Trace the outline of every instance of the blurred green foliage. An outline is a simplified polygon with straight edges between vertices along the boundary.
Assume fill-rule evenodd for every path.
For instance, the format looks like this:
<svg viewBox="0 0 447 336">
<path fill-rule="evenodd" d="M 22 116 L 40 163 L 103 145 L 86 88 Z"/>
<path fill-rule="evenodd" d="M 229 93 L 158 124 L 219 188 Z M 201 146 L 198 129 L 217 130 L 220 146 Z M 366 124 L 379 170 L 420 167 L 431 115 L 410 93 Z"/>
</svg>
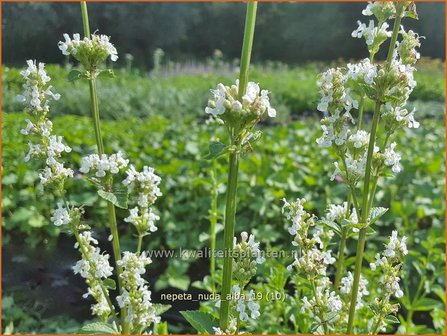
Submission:
<svg viewBox="0 0 447 336">
<path fill-rule="evenodd" d="M 219 69 L 210 69 L 217 73 L 202 72 L 191 74 L 183 74 L 187 69 L 183 68 L 179 75 L 176 70 L 166 69 L 157 75 L 136 71 L 116 70 L 116 78 L 112 79 L 105 78 L 98 82 L 101 107 L 101 118 L 106 119 L 119 119 L 133 117 L 144 117 L 159 115 L 174 119 L 183 118 L 197 119 L 204 116 L 203 109 L 210 95 L 209 90 L 219 82 L 227 84 L 233 83 L 237 75 L 236 71 L 225 71 L 225 67 L 221 65 Z M 272 103 L 280 112 L 279 117 L 282 121 L 289 116 L 297 117 L 310 112 L 316 114 L 315 109 L 318 98 L 318 94 L 316 82 L 318 73 L 329 67 L 324 63 L 310 63 L 305 66 L 289 68 L 286 64 L 273 63 L 260 67 L 254 67 L 250 74 L 252 80 L 260 83 L 261 87 L 271 91 Z M 83 81 L 67 83 L 67 75 L 69 68 L 49 65 L 47 68 L 56 91 L 62 95 L 62 99 L 52 104 L 52 115 L 70 114 L 79 115 L 90 115 L 88 88 Z M 445 92 L 444 63 L 437 60 L 422 59 L 415 76 L 418 84 L 410 98 L 415 101 L 433 102 L 435 107 L 432 113 L 442 113 Z M 21 106 L 15 97 L 22 91 L 22 77 L 19 69 L 4 67 L 2 75 L 3 91 L 2 107 L 4 112 L 12 112 L 21 110 Z M 366 106 L 366 110 L 372 110 L 374 106 Z"/>
<path fill-rule="evenodd" d="M 139 66 L 149 67 L 153 66 L 152 54 L 156 48 L 162 48 L 172 61 L 183 61 L 191 59 L 203 60 L 212 55 L 215 49 L 224 50 L 224 56 L 229 60 L 240 57 L 245 10 L 244 3 L 172 3 L 168 2 L 148 3 L 89 3 L 91 29 L 112 36 L 112 41 L 117 47 L 121 64 L 125 64 L 124 54 L 131 52 Z M 364 57 L 366 50 L 362 40 L 350 38 L 346 39 L 357 26 L 356 21 L 360 19 L 367 23 L 371 17 L 362 17 L 361 12 L 366 3 L 293 3 L 261 3 L 259 7 L 255 38 L 253 59 L 260 61 L 272 60 L 293 63 L 311 60 L 332 60 L 341 57 L 346 59 Z M 55 43 L 62 39 L 62 34 L 82 32 L 79 3 L 63 3 L 59 2 L 45 3 L 19 2 L 2 4 L 3 60 L 8 65 L 19 65 L 29 58 L 35 58 L 48 63 L 59 63 L 64 60 Z M 445 20 L 443 3 L 417 3 L 420 21 L 411 20 L 407 25 L 426 38 L 422 46 L 421 55 L 444 59 Z"/>
</svg>

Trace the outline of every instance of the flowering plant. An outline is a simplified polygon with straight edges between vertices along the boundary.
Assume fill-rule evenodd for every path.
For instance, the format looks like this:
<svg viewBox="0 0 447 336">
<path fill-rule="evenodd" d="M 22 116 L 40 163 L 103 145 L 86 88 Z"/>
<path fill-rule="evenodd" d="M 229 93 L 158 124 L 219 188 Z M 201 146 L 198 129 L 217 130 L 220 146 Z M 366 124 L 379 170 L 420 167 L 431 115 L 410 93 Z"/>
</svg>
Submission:
<svg viewBox="0 0 447 336">
<path fill-rule="evenodd" d="M 344 183 L 348 192 L 347 201 L 342 204 L 330 204 L 324 218 L 318 219 L 304 211 L 305 201 L 299 199 L 292 203 L 284 201 L 283 213 L 292 224 L 288 232 L 294 236 L 293 245 L 298 247 L 299 252 L 289 269 L 294 268 L 308 284 L 309 290 L 303 290 L 301 297 L 301 312 L 307 312 L 313 317 L 312 330 L 323 333 L 375 333 L 386 330 L 388 324 L 400 322 L 394 315 L 398 309 L 398 304 L 393 303 L 393 298 L 403 297 L 399 274 L 402 264 L 402 258 L 407 254 L 406 237 L 398 238 L 397 231 L 393 231 L 383 254 L 377 253 L 375 262 L 371 262 L 369 276 L 362 274 L 363 256 L 367 234 L 374 234 L 373 225 L 388 209 L 380 207 L 373 207 L 375 194 L 381 177 L 388 177 L 401 172 L 400 155 L 396 150 L 397 142 L 390 142 L 397 130 L 404 127 L 416 128 L 420 125 L 414 118 L 414 110 L 410 112 L 404 107 L 416 84 L 413 74 L 419 55 L 416 48 L 420 46 L 419 36 L 411 30 L 406 32 L 401 24 L 403 17 L 417 18 L 414 2 L 370 2 L 362 13 L 366 16 L 374 16 L 378 21 L 370 20 L 369 25 L 358 22 L 358 28 L 352 32 L 352 37 L 365 39 L 370 58 L 339 68 L 332 68 L 321 74 L 318 80 L 321 98 L 317 108 L 326 115 L 321 121 L 322 135 L 316 142 L 323 147 L 332 148 L 337 157 L 331 179 Z M 353 272 L 346 268 L 345 257 L 347 240 L 358 235 L 357 248 Z M 375 108 L 370 131 L 365 130 L 363 108 L 367 99 L 374 101 Z M 386 62 L 375 62 L 374 58 L 380 47 L 390 38 Z M 368 298 L 371 279 L 381 284 L 373 300 Z M 337 259 L 329 248 L 333 245 L 332 240 L 335 235 L 340 236 Z M 328 272 L 330 266 L 335 265 L 335 276 L 333 282 Z M 394 20 L 392 32 L 388 30 L 390 20 Z"/>
<path fill-rule="evenodd" d="M 65 42 L 59 42 L 59 48 L 64 55 L 71 55 L 85 68 L 84 72 L 78 71 L 69 75 L 70 80 L 85 78 L 89 80 L 92 105 L 93 121 L 99 154 L 83 156 L 79 169 L 67 168 L 62 155 L 72 151 L 71 147 L 65 144 L 62 136 L 54 135 L 49 114 L 51 101 L 60 99 L 60 95 L 53 92 L 44 65 L 31 60 L 27 61 L 28 68 L 21 72 L 25 81 L 23 94 L 17 99 L 25 104 L 25 110 L 29 115 L 26 126 L 21 133 L 31 138 L 29 145 L 29 152 L 25 157 L 25 161 L 35 158 L 45 165 L 39 176 L 41 188 L 53 190 L 60 199 L 50 221 L 75 237 L 75 247 L 82 257 L 73 267 L 74 274 L 80 274 L 85 280 L 89 290 L 82 297 L 91 296 L 95 301 L 91 308 L 92 314 L 97 316 L 101 321 L 84 326 L 80 332 L 97 333 L 141 333 L 160 323 L 159 314 L 170 307 L 152 304 L 150 290 L 146 281 L 143 277 L 151 260 L 145 251 L 141 251 L 143 237 L 157 230 L 156 222 L 160 219 L 152 205 L 161 194 L 159 187 L 161 180 L 152 167 L 144 166 L 141 172 L 136 170 L 121 151 L 110 155 L 105 153 L 101 132 L 98 103 L 96 92 L 96 76 L 102 72 L 99 68 L 109 56 L 113 62 L 118 58 L 116 49 L 105 35 L 93 35 L 80 40 L 80 34 L 74 34 L 73 40 L 64 34 Z M 65 180 L 81 176 L 91 182 L 97 189 L 98 195 L 107 201 L 109 215 L 110 237 L 113 247 L 115 265 L 111 266 L 110 255 L 100 249 L 92 227 L 83 218 L 85 206 L 75 204 L 65 192 Z M 134 205 L 125 221 L 134 225 L 138 235 L 138 244 L 136 252 L 127 251 L 121 252 L 115 212 L 115 206 L 128 210 L 128 204 Z M 81 3 L 85 34 L 89 36 L 89 30 L 86 3 Z M 119 293 L 114 300 L 111 291 L 116 289 Z M 116 304 L 122 311 L 117 313 Z M 128 176 L 123 180 L 123 172 Z M 115 274 L 118 286 L 113 278 Z"/>
</svg>

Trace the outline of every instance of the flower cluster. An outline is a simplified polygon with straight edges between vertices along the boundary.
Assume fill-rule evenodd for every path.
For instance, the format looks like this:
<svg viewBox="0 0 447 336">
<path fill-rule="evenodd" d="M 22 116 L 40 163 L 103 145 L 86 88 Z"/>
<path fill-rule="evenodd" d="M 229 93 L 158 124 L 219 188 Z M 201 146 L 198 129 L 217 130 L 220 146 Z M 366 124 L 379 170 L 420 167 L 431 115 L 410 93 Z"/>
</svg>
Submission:
<svg viewBox="0 0 447 336">
<path fill-rule="evenodd" d="M 371 139 L 371 134 L 358 127 L 352 131 L 350 124 L 355 124 L 352 115 L 353 111 L 358 110 L 360 119 L 365 99 L 369 98 L 379 106 L 380 118 L 384 121 L 385 138 L 384 142 L 373 147 L 373 167 L 372 172 L 379 176 L 385 172 L 385 168 L 389 167 L 393 173 L 399 173 L 401 169 L 399 162 L 402 157 L 395 151 L 396 143 L 388 143 L 389 138 L 399 129 L 404 127 L 413 128 L 419 127 L 419 123 L 414 118 L 414 110 L 410 113 L 405 107 L 406 103 L 416 84 L 413 74 L 415 70 L 413 66 L 420 56 L 416 50 L 420 45 L 420 37 L 412 31 L 406 32 L 402 26 L 399 32 L 401 39 L 397 41 L 390 61 L 380 64 L 374 64 L 373 59 L 381 44 L 391 36 L 391 32 L 387 30 L 389 26 L 386 20 L 393 18 L 398 14 L 397 5 L 401 17 L 403 9 L 411 10 L 408 3 L 397 4 L 390 2 L 370 2 L 362 14 L 369 16 L 374 15 L 380 24 L 376 27 L 373 19 L 368 26 L 360 22 L 358 29 L 351 34 L 355 37 L 365 37 L 367 45 L 370 49 L 370 57 L 355 63 L 349 63 L 346 68 L 340 68 L 330 69 L 320 75 L 318 82 L 321 98 L 317 108 L 322 112 L 327 113 L 326 117 L 321 120 L 322 136 L 315 141 L 323 147 L 334 147 L 340 160 L 334 163 L 335 169 L 332 175 L 332 180 L 339 176 L 352 188 L 356 188 L 359 181 L 364 178 L 367 159 L 367 154 L 370 141 L 377 143 L 375 139 Z"/>
<path fill-rule="evenodd" d="M 25 111 L 33 115 L 41 114 L 45 115 L 49 110 L 49 102 L 52 100 L 60 100 L 60 95 L 52 92 L 52 86 L 47 86 L 47 84 L 51 79 L 46 72 L 44 63 L 36 63 L 36 61 L 31 60 L 27 60 L 28 68 L 20 72 L 26 82 L 23 85 L 24 91 L 22 94 L 17 96 L 17 100 L 25 104 L 26 104 Z M 43 126 L 51 132 L 51 126 L 38 125 L 43 128 Z"/>
<path fill-rule="evenodd" d="M 256 273 L 257 264 L 262 264 L 265 260 L 259 248 L 260 243 L 255 241 L 255 238 L 253 234 L 248 235 L 248 232 L 241 232 L 241 242 L 237 243 L 236 237 L 234 237 L 233 250 L 233 271 L 234 277 L 242 288 L 245 286 Z"/>
<path fill-rule="evenodd" d="M 339 318 L 339 314 L 343 308 L 343 303 L 340 297 L 335 291 L 331 290 L 331 282 L 327 273 L 328 266 L 334 263 L 335 259 L 327 248 L 329 242 L 333 235 L 333 230 L 326 230 L 320 226 L 316 226 L 315 217 L 310 215 L 304 208 L 305 199 L 298 199 L 294 202 L 290 203 L 283 198 L 284 204 L 282 211 L 288 221 L 292 221 L 292 225 L 288 229 L 289 233 L 295 236 L 292 244 L 298 247 L 300 253 L 295 255 L 295 260 L 288 268 L 289 272 L 295 267 L 300 274 L 306 277 L 310 285 L 314 289 L 310 294 L 310 300 L 308 295 L 303 295 L 301 311 L 307 311 L 316 316 L 327 324 L 335 321 Z M 333 220 L 337 220 L 345 216 L 347 212 L 345 207 L 340 207 L 335 206 L 330 207 L 326 217 Z M 308 234 L 311 228 L 314 229 L 313 235 Z"/>
<path fill-rule="evenodd" d="M 126 168 L 130 160 L 124 159 L 122 152 L 118 152 L 111 155 L 102 154 L 100 157 L 98 154 L 92 154 L 82 158 L 81 163 L 80 172 L 87 174 L 87 173 L 94 172 L 96 177 L 106 177 L 107 173 L 114 174 L 118 174 L 122 168 Z"/>
<path fill-rule="evenodd" d="M 400 56 L 402 60 L 402 63 L 408 65 L 412 65 L 416 63 L 420 58 L 420 53 L 415 49 L 421 47 L 420 39 L 422 38 L 418 34 L 411 30 L 407 32 L 403 29 L 401 29 L 402 41 L 397 43 L 397 51 Z"/>
<path fill-rule="evenodd" d="M 61 202 L 57 202 L 57 209 L 53 213 L 52 217 L 50 219 L 55 226 L 67 226 L 71 228 L 75 229 L 79 227 L 78 225 L 80 221 L 82 213 L 82 209 L 72 206 L 67 203 L 67 207 L 64 207 Z"/>
<path fill-rule="evenodd" d="M 155 172 L 154 168 L 146 166 L 144 166 L 142 172 L 137 172 L 132 164 L 126 172 L 127 178 L 123 182 L 123 184 L 132 188 L 138 193 L 138 205 L 144 208 L 153 205 L 158 197 L 162 195 L 159 186 L 161 179 Z"/>
<path fill-rule="evenodd" d="M 406 243 L 407 238 L 404 235 L 400 240 L 398 237 L 397 231 L 393 231 L 385 247 L 385 250 L 381 256 L 378 252 L 375 257 L 375 262 L 370 263 L 371 270 L 375 271 L 380 268 L 381 272 L 380 279 L 380 284 L 384 294 L 382 298 L 377 298 L 374 303 L 373 308 L 375 315 L 376 322 L 381 330 L 385 330 L 386 324 L 383 317 L 397 312 L 398 305 L 390 303 L 390 297 L 394 296 L 400 299 L 404 294 L 399 285 L 400 280 L 399 273 L 402 266 L 402 257 L 408 254 Z"/>
<path fill-rule="evenodd" d="M 381 44 L 387 40 L 391 35 L 391 31 L 388 31 L 389 26 L 387 22 L 383 22 L 380 26 L 376 27 L 374 21 L 371 19 L 368 26 L 362 22 L 358 21 L 358 28 L 352 32 L 352 37 L 360 38 L 364 38 L 371 54 L 375 54 L 379 49 Z"/>
<path fill-rule="evenodd" d="M 145 252 L 138 254 L 126 251 L 124 252 L 121 260 L 116 263 L 124 269 L 121 275 L 124 290 L 122 294 L 117 297 L 117 301 L 119 306 L 127 309 L 127 321 L 131 326 L 131 330 L 136 333 L 141 333 L 147 329 L 152 323 L 157 323 L 161 320 L 156 314 L 155 308 L 151 301 L 151 292 L 148 287 L 146 281 L 142 276 L 146 271 L 145 267 L 152 262 Z"/>
<path fill-rule="evenodd" d="M 357 303 L 356 307 L 361 309 L 364 305 L 363 300 L 362 301 L 363 296 L 369 295 L 369 292 L 367 287 L 368 283 L 368 281 L 362 276 L 361 275 L 359 282 L 358 294 L 357 299 Z M 352 292 L 353 276 L 351 272 L 348 272 L 348 276 L 341 278 L 340 294 L 341 293 L 350 296 Z"/>
<path fill-rule="evenodd" d="M 251 289 L 247 295 L 242 294 L 240 286 L 234 285 L 232 289 L 232 294 L 235 298 L 236 304 L 236 310 L 239 314 L 240 321 L 248 321 L 249 316 L 253 319 L 257 319 L 260 315 L 259 308 L 260 310 L 260 306 L 255 300 L 255 292 Z"/>
<path fill-rule="evenodd" d="M 245 93 L 240 99 L 239 94 L 239 82 L 237 79 L 235 84 L 230 86 L 226 86 L 221 83 L 217 85 L 216 89 L 211 90 L 212 97 L 208 102 L 205 112 L 216 118 L 221 119 L 237 136 L 244 130 L 250 130 L 262 117 L 266 112 L 269 117 L 276 117 L 276 110 L 270 106 L 269 91 L 265 90 L 261 90 L 258 84 L 253 82 L 249 82 Z"/>
<path fill-rule="evenodd" d="M 92 313 L 100 317 L 104 322 L 108 321 L 109 316 L 113 313 L 113 306 L 109 303 L 108 298 L 109 294 L 107 288 L 103 285 L 103 280 L 112 277 L 113 269 L 110 265 L 109 260 L 110 256 L 105 253 L 101 253 L 99 247 L 95 247 L 98 243 L 98 241 L 92 237 L 92 233 L 89 231 L 85 231 L 81 233 L 80 232 L 78 241 L 75 245 L 75 248 L 78 248 L 83 258 L 77 262 L 73 268 L 74 274 L 79 274 L 86 279 L 86 282 L 89 287 L 88 291 L 84 296 L 84 298 L 91 296 L 95 299 L 96 303 L 92 305 Z"/>
<path fill-rule="evenodd" d="M 62 136 L 52 135 L 52 123 L 47 117 L 49 110 L 49 102 L 52 100 L 58 100 L 61 96 L 51 91 L 52 87 L 47 85 L 50 79 L 45 70 L 44 64 L 29 60 L 27 60 L 28 68 L 20 72 L 25 80 L 24 89 L 24 93 L 18 96 L 18 100 L 26 104 L 25 110 L 33 120 L 27 119 L 25 128 L 21 130 L 21 134 L 37 139 L 37 143 L 28 141 L 29 151 L 24 160 L 28 161 L 33 157 L 44 159 L 46 166 L 39 175 L 41 184 L 44 185 L 52 185 L 59 189 L 67 177 L 73 177 L 73 170 L 64 166 L 59 160 L 63 153 L 71 152 L 71 148 L 63 142 Z"/>
<path fill-rule="evenodd" d="M 143 171 L 139 172 L 131 165 L 126 172 L 127 176 L 123 183 L 126 186 L 130 188 L 133 192 L 137 194 L 137 206 L 129 210 L 130 215 L 124 220 L 134 225 L 140 235 L 145 235 L 151 232 L 155 232 L 157 228 L 154 223 L 159 220 L 159 216 L 155 214 L 151 206 L 154 204 L 158 197 L 162 195 L 159 186 L 161 179 L 155 172 L 154 168 L 146 166 L 143 167 Z"/>
<path fill-rule="evenodd" d="M 73 39 L 67 34 L 63 34 L 65 41 L 59 41 L 58 46 L 63 55 L 70 55 L 80 62 L 88 70 L 94 69 L 106 60 L 110 56 L 111 60 L 115 62 L 118 59 L 117 50 L 109 40 L 109 37 L 105 35 L 100 35 L 92 34 L 91 38 L 85 37 L 81 39 L 79 34 L 73 34 Z"/>
</svg>

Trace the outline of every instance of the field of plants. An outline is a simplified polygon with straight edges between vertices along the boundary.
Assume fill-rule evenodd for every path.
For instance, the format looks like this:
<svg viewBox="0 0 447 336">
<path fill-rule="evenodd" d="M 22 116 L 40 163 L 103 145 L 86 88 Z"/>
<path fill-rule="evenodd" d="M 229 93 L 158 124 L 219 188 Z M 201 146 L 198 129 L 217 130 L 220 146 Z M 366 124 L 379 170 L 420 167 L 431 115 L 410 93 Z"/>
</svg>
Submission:
<svg viewBox="0 0 447 336">
<path fill-rule="evenodd" d="M 367 144 L 348 146 L 343 156 L 337 146 L 323 146 L 326 122 L 333 116 L 338 82 L 334 80 L 327 109 L 321 108 L 325 90 L 322 78 L 328 69 L 346 66 L 346 59 L 330 63 L 309 62 L 296 67 L 276 62 L 248 64 L 224 61 L 219 50 L 207 62 L 166 64 L 161 50 L 154 52 L 154 68 L 150 71 L 134 68 L 129 60 L 127 67 L 101 71 L 88 67 L 99 54 L 85 58 L 70 51 L 71 40 L 58 46 L 80 62 L 45 66 L 45 74 L 32 62 L 22 68 L 3 66 L 2 77 L 2 319 L 3 333 L 141 333 L 150 331 L 157 334 L 178 333 L 225 334 L 344 333 L 347 324 L 349 333 L 445 334 L 445 62 L 422 57 L 415 66 L 414 79 L 417 83 L 406 101 L 406 110 L 413 111 L 419 127 L 395 127 L 392 136 L 400 152 L 392 163 L 378 163 L 382 149 L 371 147 L 373 188 L 356 186 L 366 172 L 353 183 L 349 168 L 334 171 L 334 163 L 340 158 L 355 161 Z M 352 91 L 365 92 L 360 104 L 363 115 L 353 127 L 374 129 L 382 103 L 399 101 L 399 92 L 379 102 L 363 83 Z M 250 102 L 231 87 L 216 87 L 217 83 L 232 84 L 247 64 L 250 68 L 247 94 L 256 82 L 269 93 L 257 90 L 256 98 Z M 250 119 L 240 128 L 234 114 L 238 101 L 249 116 L 255 109 L 270 117 Z M 365 188 L 370 213 L 363 226 L 356 196 L 362 198 Z M 64 178 L 45 175 L 49 166 L 51 175 L 60 159 L 72 170 Z M 226 250 L 229 245 L 243 255 L 229 258 L 207 253 Z M 217 97 L 223 90 L 234 105 L 220 105 Z M 214 295 L 227 291 L 243 296 L 226 300 Z M 36 103 L 26 84 L 47 99 Z M 63 137 L 54 145 L 46 130 Z M 33 143 L 41 131 L 43 140 L 36 148 Z M 391 133 L 377 140 L 386 144 Z M 362 238 L 365 245 L 360 254 L 358 245 Z M 46 74 L 51 78 L 51 89 L 46 85 Z M 249 4 L 246 27 L 251 25 Z M 392 126 L 381 123 L 379 131 Z M 115 271 L 118 275 L 116 283 L 111 276 Z M 109 154 L 95 158 L 96 152 Z M 237 182 L 231 177 L 236 168 Z M 339 138 L 343 132 L 334 128 Z"/>
</svg>

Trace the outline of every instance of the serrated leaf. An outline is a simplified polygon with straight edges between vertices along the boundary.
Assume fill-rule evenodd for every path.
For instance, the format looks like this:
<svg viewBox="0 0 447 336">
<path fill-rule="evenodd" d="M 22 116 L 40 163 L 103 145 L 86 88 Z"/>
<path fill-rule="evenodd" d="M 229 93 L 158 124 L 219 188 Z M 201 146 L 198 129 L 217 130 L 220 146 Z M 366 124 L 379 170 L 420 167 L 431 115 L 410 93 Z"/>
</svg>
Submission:
<svg viewBox="0 0 447 336">
<path fill-rule="evenodd" d="M 103 282 L 104 286 L 109 289 L 115 290 L 116 288 L 116 284 L 114 280 L 112 279 L 105 279 Z"/>
<path fill-rule="evenodd" d="M 199 334 L 214 334 L 213 327 L 217 327 L 217 320 L 210 314 L 205 312 L 195 311 L 181 311 L 182 316 L 190 323 L 192 327 L 194 327 Z"/>
<path fill-rule="evenodd" d="M 371 210 L 369 218 L 369 225 L 371 225 L 373 224 L 388 211 L 388 208 L 380 207 L 375 207 L 371 209 Z"/>
<path fill-rule="evenodd" d="M 224 144 L 220 142 L 212 142 L 209 147 L 209 153 L 203 158 L 207 160 L 212 160 L 217 158 L 228 152 L 229 148 L 229 146 L 227 146 Z"/>
<path fill-rule="evenodd" d="M 128 192 L 127 188 L 121 189 L 123 188 L 119 189 L 116 189 L 116 190 L 112 192 L 108 192 L 102 189 L 98 190 L 98 195 L 104 199 L 110 202 L 116 206 L 123 209 L 128 209 L 127 200 L 128 202 Z"/>
<path fill-rule="evenodd" d="M 114 329 L 108 324 L 101 322 L 93 322 L 82 327 L 78 332 L 80 334 L 118 334 L 116 330 Z"/>
<path fill-rule="evenodd" d="M 170 309 L 172 307 L 171 305 L 161 304 L 153 304 L 153 306 L 155 310 L 155 314 L 158 316 L 159 316 Z"/>
<path fill-rule="evenodd" d="M 81 71 L 77 70 L 71 70 L 68 75 L 67 77 L 70 82 L 73 82 L 83 77 L 83 73 Z"/>
</svg>

